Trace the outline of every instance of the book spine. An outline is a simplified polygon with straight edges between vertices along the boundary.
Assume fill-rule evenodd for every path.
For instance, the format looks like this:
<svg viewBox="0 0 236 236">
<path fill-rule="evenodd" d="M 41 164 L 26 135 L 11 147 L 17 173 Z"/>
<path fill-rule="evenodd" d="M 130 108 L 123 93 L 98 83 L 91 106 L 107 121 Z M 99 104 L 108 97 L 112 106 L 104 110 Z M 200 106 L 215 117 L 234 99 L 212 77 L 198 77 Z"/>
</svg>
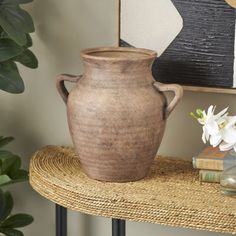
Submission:
<svg viewBox="0 0 236 236">
<path fill-rule="evenodd" d="M 224 165 L 223 160 L 218 160 L 206 159 L 202 159 L 194 157 L 193 157 L 192 161 L 193 165 L 194 168 L 199 169 L 213 170 L 217 170 L 222 171 L 224 169 Z"/>
<path fill-rule="evenodd" d="M 227 155 L 224 159 L 218 160 L 220 159 L 211 159 L 207 158 L 193 157 L 192 160 L 193 167 L 197 169 L 212 170 L 216 170 L 221 171 L 229 168 L 235 165 L 236 165 L 236 158 L 235 156 Z"/>
<path fill-rule="evenodd" d="M 199 175 L 200 182 L 218 183 L 220 182 L 220 178 L 222 173 L 222 171 L 214 171 L 204 170 L 200 170 Z"/>
</svg>

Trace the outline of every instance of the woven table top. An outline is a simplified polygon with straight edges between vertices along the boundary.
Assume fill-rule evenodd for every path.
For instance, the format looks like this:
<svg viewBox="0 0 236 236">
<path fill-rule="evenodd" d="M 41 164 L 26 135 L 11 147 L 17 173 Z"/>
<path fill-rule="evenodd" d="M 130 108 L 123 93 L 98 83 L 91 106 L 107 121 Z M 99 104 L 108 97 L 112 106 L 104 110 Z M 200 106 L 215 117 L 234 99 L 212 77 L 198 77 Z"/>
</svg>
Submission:
<svg viewBox="0 0 236 236">
<path fill-rule="evenodd" d="M 219 192 L 219 184 L 199 183 L 197 171 L 193 170 L 190 162 L 161 157 L 156 158 L 149 174 L 145 179 L 136 182 L 122 183 L 113 183 L 101 182 L 88 178 L 81 170 L 80 163 L 76 153 L 72 148 L 65 148 L 57 146 L 48 146 L 36 152 L 31 160 L 30 167 L 30 182 L 33 188 L 44 197 L 58 204 L 70 209 L 93 215 L 137 221 L 147 222 L 180 227 L 235 234 L 236 232 L 236 199 L 224 196 Z"/>
</svg>

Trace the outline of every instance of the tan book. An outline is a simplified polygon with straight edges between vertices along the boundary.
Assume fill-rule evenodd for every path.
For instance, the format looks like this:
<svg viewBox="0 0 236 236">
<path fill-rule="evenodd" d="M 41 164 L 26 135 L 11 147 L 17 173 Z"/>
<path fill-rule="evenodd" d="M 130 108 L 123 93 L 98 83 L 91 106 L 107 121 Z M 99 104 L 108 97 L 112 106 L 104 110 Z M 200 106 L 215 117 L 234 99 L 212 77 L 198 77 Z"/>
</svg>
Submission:
<svg viewBox="0 0 236 236">
<path fill-rule="evenodd" d="M 193 163 L 193 167 L 197 169 L 216 170 L 217 170 L 221 171 L 234 165 L 236 165 L 236 157 L 230 154 L 230 151 L 223 151 L 225 152 L 220 151 L 218 147 L 214 148 L 212 146 L 208 146 L 197 156 L 192 158 Z"/>
</svg>

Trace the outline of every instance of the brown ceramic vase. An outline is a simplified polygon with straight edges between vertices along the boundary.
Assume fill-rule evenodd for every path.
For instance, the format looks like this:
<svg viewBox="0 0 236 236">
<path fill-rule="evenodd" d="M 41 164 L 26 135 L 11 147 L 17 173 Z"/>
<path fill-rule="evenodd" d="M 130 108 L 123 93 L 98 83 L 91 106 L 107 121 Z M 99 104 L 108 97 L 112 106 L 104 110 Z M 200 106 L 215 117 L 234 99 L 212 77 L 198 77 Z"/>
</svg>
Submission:
<svg viewBox="0 0 236 236">
<path fill-rule="evenodd" d="M 57 80 L 57 88 L 67 106 L 68 123 L 74 145 L 79 155 L 82 167 L 86 174 L 91 178 L 104 181 L 121 182 L 133 181 L 141 179 L 146 176 L 160 145 L 165 128 L 167 118 L 182 96 L 183 92 L 182 88 L 178 85 L 172 84 L 165 85 L 154 81 L 151 71 L 151 67 L 156 55 L 154 51 L 143 49 L 110 47 L 112 48 L 99 48 L 87 49 L 81 52 L 84 68 L 84 74 L 79 76 L 67 75 L 60 75 Z M 175 95 L 172 101 L 168 105 L 163 91 L 173 91 Z M 76 82 L 76 85 L 69 94 L 65 87 L 64 81 Z"/>
</svg>

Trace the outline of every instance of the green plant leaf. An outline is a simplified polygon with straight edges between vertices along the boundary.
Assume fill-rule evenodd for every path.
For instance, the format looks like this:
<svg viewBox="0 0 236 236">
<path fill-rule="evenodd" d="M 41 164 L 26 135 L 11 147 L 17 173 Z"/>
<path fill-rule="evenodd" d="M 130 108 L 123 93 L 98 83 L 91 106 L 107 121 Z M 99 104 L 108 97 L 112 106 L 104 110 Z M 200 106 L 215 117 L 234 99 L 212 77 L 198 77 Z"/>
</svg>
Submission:
<svg viewBox="0 0 236 236">
<path fill-rule="evenodd" d="M 10 172 L 10 176 L 12 179 L 12 181 L 17 182 L 15 181 L 20 182 L 28 180 L 28 175 L 29 175 L 28 171 L 21 169 L 17 170 L 16 172 L 14 172 L 13 176 Z"/>
<path fill-rule="evenodd" d="M 11 58 L 16 56 L 20 54 L 24 51 L 24 49 L 13 41 L 13 40 L 6 38 L 1 38 L 0 41 L 0 62 L 2 62 L 10 59 Z"/>
<path fill-rule="evenodd" d="M 9 143 L 15 139 L 12 137 L 6 137 L 0 136 L 0 148 L 8 144 Z"/>
<path fill-rule="evenodd" d="M 0 225 L 1 228 L 18 228 L 26 226 L 32 223 L 33 221 L 33 217 L 31 215 L 25 214 L 16 214 L 14 215 L 13 215 L 9 217 L 3 222 Z"/>
<path fill-rule="evenodd" d="M 26 48 L 31 47 L 33 43 L 32 44 L 32 39 L 30 35 L 31 34 L 26 34 L 26 37 L 27 41 L 25 46 Z"/>
<path fill-rule="evenodd" d="M 0 63 L 0 89 L 1 89 L 7 92 L 16 94 L 18 93 L 22 93 L 24 90 L 24 84 L 22 79 L 18 71 L 17 67 L 15 63 L 11 61 L 8 61 Z"/>
<path fill-rule="evenodd" d="M 4 31 L 1 31 L 0 37 L 3 38 L 9 38 L 8 34 Z"/>
<path fill-rule="evenodd" d="M 28 179 L 28 171 L 27 171 L 20 169 L 21 163 L 21 161 L 20 157 L 8 151 L 0 150 L 0 186 L 8 185 L 11 184 L 19 182 L 27 181 Z"/>
<path fill-rule="evenodd" d="M 24 236 L 24 235 L 21 231 L 14 229 L 0 228 L 0 232 L 7 236 Z"/>
<path fill-rule="evenodd" d="M 4 214 L 3 211 L 4 213 L 4 209 L 5 197 L 4 192 L 0 189 L 0 216 Z"/>
<path fill-rule="evenodd" d="M 0 186 L 2 186 L 8 184 L 11 180 L 9 176 L 7 175 L 0 175 Z"/>
<path fill-rule="evenodd" d="M 33 46 L 32 45 L 32 39 L 30 35 L 31 34 L 26 34 L 26 39 L 27 41 L 25 45 L 23 46 L 26 48 Z M 6 38 L 10 39 L 9 35 L 4 31 L 1 31 L 0 29 L 0 38 Z"/>
<path fill-rule="evenodd" d="M 2 221 L 6 219 L 10 214 L 12 210 L 13 206 L 13 199 L 10 193 L 11 192 L 6 192 L 4 193 L 1 189 L 0 194 L 0 221 Z"/>
<path fill-rule="evenodd" d="M 19 1 L 15 0 L 16 1 L 10 0 L 1 0 L 0 3 L 0 24 L 4 31 L 6 31 L 9 36 L 18 44 L 22 46 L 26 44 L 27 40 L 26 35 L 26 33 L 34 32 L 34 27 L 32 19 L 30 15 L 24 10 L 19 7 Z M 23 3 L 24 1 L 20 2 Z"/>
<path fill-rule="evenodd" d="M 14 60 L 21 63 L 22 64 L 28 67 L 34 69 L 32 68 L 37 68 L 38 66 L 38 61 L 36 57 L 33 53 L 33 52 L 28 49 L 24 51 L 24 52 L 17 56 L 12 59 Z"/>
<path fill-rule="evenodd" d="M 13 184 L 21 182 L 24 182 L 28 180 L 28 172 L 24 170 L 18 170 L 18 171 L 17 175 L 12 178 L 10 176 L 6 175 L 0 175 L 0 185 L 1 187 L 7 185 Z"/>
<path fill-rule="evenodd" d="M 19 175 L 19 173 L 18 173 L 21 166 L 21 159 L 19 158 L 17 158 L 14 162 L 10 168 L 8 172 L 7 172 L 10 177 L 13 178 Z"/>
<path fill-rule="evenodd" d="M 28 180 L 28 176 L 24 176 L 24 178 L 22 177 L 23 178 L 11 179 L 7 182 L 0 184 L 1 187 L 8 185 L 14 184 L 17 183 L 24 182 Z"/>
<path fill-rule="evenodd" d="M 8 151 L 2 150 L 0 150 L 0 173 L 1 175 L 6 174 L 8 174 L 9 173 L 11 168 L 14 164 L 15 162 L 19 162 L 20 161 L 21 163 L 20 157 Z"/>
</svg>

